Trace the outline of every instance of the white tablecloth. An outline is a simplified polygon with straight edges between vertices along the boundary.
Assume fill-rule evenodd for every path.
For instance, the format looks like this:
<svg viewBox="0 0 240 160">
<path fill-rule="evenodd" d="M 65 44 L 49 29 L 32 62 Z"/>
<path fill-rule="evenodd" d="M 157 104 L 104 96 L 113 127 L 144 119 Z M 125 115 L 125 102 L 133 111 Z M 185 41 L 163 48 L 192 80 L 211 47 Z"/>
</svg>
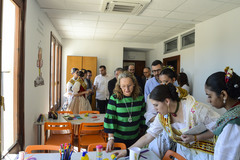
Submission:
<svg viewBox="0 0 240 160">
<path fill-rule="evenodd" d="M 30 156 L 34 157 L 38 160 L 60 160 L 60 153 L 44 153 L 42 154 L 29 154 L 25 155 L 25 159 Z M 159 160 L 159 158 L 151 151 L 146 152 L 141 154 L 142 155 L 147 158 L 148 159 L 146 159 L 142 157 L 140 157 L 140 160 Z M 71 160 L 80 160 L 82 155 L 82 152 L 76 152 L 78 153 L 73 153 L 72 156 Z M 88 152 L 89 160 L 96 160 L 96 152 Z M 104 151 L 103 150 L 103 154 L 102 158 L 104 159 L 105 158 L 109 158 L 107 159 L 111 160 L 111 157 L 112 153 L 107 153 Z M 118 159 L 120 160 L 124 160 L 129 158 L 124 157 L 122 158 Z"/>
</svg>

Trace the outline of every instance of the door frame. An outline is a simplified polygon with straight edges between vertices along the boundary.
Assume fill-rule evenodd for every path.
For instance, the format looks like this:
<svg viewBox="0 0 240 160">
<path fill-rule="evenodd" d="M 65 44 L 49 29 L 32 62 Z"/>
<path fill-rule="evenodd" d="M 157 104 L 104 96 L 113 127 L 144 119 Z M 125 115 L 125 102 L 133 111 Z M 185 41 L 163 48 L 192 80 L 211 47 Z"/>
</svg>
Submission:
<svg viewBox="0 0 240 160">
<path fill-rule="evenodd" d="M 180 55 L 178 55 L 176 56 L 165 58 L 163 58 L 163 64 L 166 65 L 167 63 L 167 62 L 171 61 L 175 61 L 176 59 L 177 63 L 177 68 L 174 68 L 176 71 L 177 76 L 180 72 Z"/>
<path fill-rule="evenodd" d="M 20 150 L 23 150 L 25 144 L 24 131 L 25 130 L 24 125 L 24 79 L 25 59 L 25 31 L 25 22 L 26 4 L 26 0 L 13 0 L 13 4 L 14 2 L 19 8 L 19 20 L 18 24 L 19 30 L 19 41 L 18 55 L 14 58 L 16 58 L 18 62 L 18 67 L 17 65 L 18 70 L 17 77 L 18 75 L 17 82 L 18 90 L 16 95 L 17 97 L 17 111 L 18 109 L 17 115 L 18 119 L 17 121 L 18 125 L 17 130 L 17 135 L 16 142 L 9 148 L 7 153 L 3 156 L 1 150 L 2 149 L 0 145 L 0 158 L 4 158 L 7 154 L 12 152 L 16 153 Z M 3 4 L 3 0 L 0 0 L 1 13 L 0 14 L 0 71 L 1 71 L 2 51 L 2 28 Z M 1 137 L 1 133 L 2 129 L 0 123 L 0 139 Z M 1 80 L 0 82 L 0 89 L 1 91 Z M 0 92 L 0 97 L 1 95 L 2 97 L 1 92 Z M 0 75 L 0 80 L 1 78 L 1 73 Z M 1 109 L 0 111 L 0 116 L 1 114 Z"/>
</svg>

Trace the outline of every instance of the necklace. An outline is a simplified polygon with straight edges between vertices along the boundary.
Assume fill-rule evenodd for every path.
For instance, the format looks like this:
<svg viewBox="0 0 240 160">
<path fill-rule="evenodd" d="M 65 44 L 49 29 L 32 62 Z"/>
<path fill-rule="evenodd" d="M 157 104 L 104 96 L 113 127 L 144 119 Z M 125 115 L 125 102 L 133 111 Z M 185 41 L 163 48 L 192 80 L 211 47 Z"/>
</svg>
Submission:
<svg viewBox="0 0 240 160">
<path fill-rule="evenodd" d="M 177 102 L 177 106 L 175 112 L 170 114 L 172 114 L 172 116 L 176 117 L 177 116 L 176 112 L 177 114 L 179 107 L 179 102 Z"/>
<path fill-rule="evenodd" d="M 133 102 L 131 102 L 131 112 L 129 112 L 128 107 L 125 101 L 125 99 L 123 99 L 125 104 L 125 106 L 127 110 L 129 116 L 128 121 L 130 124 L 132 121 L 132 116 L 131 118 L 132 112 Z"/>
</svg>

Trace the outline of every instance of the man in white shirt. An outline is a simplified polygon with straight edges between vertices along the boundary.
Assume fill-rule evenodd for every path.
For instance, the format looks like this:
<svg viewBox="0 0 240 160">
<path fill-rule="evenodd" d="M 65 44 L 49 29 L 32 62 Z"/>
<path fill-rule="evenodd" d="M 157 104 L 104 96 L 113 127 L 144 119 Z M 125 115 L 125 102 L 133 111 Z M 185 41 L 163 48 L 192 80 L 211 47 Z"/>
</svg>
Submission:
<svg viewBox="0 0 240 160">
<path fill-rule="evenodd" d="M 112 77 L 108 75 L 106 71 L 106 67 L 104 65 L 100 65 L 102 66 L 99 66 L 99 75 L 95 77 L 94 84 L 94 86 L 93 86 L 96 91 L 96 96 L 97 106 L 96 106 L 100 113 L 106 113 L 107 106 L 109 97 L 108 85 L 108 81 L 112 79 Z"/>
</svg>

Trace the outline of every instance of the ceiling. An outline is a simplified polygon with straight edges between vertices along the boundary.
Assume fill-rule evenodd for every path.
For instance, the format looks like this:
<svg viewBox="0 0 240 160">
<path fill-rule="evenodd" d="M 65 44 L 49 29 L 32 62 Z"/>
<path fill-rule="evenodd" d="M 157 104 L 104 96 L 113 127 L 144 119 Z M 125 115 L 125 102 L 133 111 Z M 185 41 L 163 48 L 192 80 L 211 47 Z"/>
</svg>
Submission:
<svg viewBox="0 0 240 160">
<path fill-rule="evenodd" d="M 130 42 L 151 43 L 153 44 L 169 38 L 175 35 L 193 28 L 196 24 L 204 21 L 236 8 L 240 6 L 240 0 L 152 0 L 151 2 L 143 12 L 138 15 L 104 13 L 102 10 L 104 0 L 36 0 L 40 7 L 47 15 L 62 38 L 72 39 L 97 40 L 120 41 Z M 124 0 L 128 2 L 132 0 Z"/>
</svg>

